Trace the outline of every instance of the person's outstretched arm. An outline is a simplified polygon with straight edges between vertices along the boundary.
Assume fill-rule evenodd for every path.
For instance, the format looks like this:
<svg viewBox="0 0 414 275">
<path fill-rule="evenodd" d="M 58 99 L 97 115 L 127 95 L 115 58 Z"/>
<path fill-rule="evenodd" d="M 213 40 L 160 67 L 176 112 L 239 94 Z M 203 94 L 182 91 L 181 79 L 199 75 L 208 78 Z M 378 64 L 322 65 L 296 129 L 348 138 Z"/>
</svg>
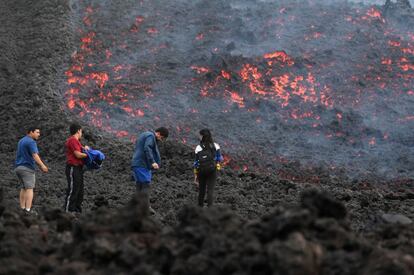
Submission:
<svg viewBox="0 0 414 275">
<path fill-rule="evenodd" d="M 75 150 L 74 153 L 74 154 L 76 157 L 76 158 L 80 159 L 87 158 L 87 154 L 85 153 L 83 153 L 79 151 Z"/>
<path fill-rule="evenodd" d="M 33 158 L 43 172 L 47 173 L 48 172 L 48 168 L 43 162 L 40 157 L 38 153 L 35 153 L 31 156 L 33 156 Z"/>
<path fill-rule="evenodd" d="M 158 169 L 159 167 L 159 166 L 155 161 L 153 154 L 153 150 L 152 148 L 157 145 L 155 145 L 155 138 L 154 138 L 150 136 L 146 138 L 144 145 L 144 152 L 147 160 L 150 162 L 153 169 Z"/>
</svg>

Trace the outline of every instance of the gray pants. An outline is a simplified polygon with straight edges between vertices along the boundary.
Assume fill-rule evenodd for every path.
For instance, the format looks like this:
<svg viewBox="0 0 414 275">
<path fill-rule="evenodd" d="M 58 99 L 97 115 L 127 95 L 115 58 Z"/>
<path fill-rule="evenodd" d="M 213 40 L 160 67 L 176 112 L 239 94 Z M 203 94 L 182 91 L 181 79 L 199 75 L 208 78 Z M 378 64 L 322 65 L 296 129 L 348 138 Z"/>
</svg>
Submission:
<svg viewBox="0 0 414 275">
<path fill-rule="evenodd" d="M 23 189 L 34 189 L 35 187 L 35 170 L 33 170 L 27 167 L 23 166 L 19 166 L 15 168 L 14 171 L 20 182 L 22 187 L 20 188 Z"/>
</svg>

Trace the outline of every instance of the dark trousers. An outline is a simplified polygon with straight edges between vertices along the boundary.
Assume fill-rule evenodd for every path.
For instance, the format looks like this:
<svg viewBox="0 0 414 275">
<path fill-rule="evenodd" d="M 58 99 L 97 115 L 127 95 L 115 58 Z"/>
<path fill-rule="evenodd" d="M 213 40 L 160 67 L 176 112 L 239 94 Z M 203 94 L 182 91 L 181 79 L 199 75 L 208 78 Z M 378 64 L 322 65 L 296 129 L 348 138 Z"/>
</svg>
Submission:
<svg viewBox="0 0 414 275">
<path fill-rule="evenodd" d="M 214 189 L 216 181 L 216 172 L 215 172 L 208 175 L 200 175 L 198 176 L 199 182 L 199 188 L 198 203 L 200 207 L 204 206 L 204 200 L 206 192 L 207 190 L 207 203 L 208 207 L 209 207 L 213 205 L 214 195 Z"/>
<path fill-rule="evenodd" d="M 149 207 L 150 205 L 149 199 L 150 193 L 150 184 L 144 183 L 142 183 L 136 182 L 136 189 L 138 194 L 142 194 L 144 198 L 145 198 L 148 205 Z"/>
<path fill-rule="evenodd" d="M 65 205 L 64 207 L 66 212 L 83 212 L 81 207 L 83 200 L 84 189 L 83 170 L 83 166 L 78 166 L 66 165 L 66 171 L 65 171 L 68 184 L 68 187 L 66 192 Z"/>
</svg>

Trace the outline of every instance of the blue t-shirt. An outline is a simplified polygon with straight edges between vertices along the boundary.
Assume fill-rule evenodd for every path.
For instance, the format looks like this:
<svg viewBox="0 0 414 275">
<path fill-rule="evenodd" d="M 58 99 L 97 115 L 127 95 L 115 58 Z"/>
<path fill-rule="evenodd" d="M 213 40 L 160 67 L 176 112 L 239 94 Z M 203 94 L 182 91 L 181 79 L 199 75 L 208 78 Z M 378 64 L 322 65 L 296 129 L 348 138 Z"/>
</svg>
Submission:
<svg viewBox="0 0 414 275">
<path fill-rule="evenodd" d="M 18 143 L 17 152 L 16 156 L 15 167 L 22 166 L 24 166 L 29 168 L 35 170 L 35 162 L 33 156 L 34 153 L 38 153 L 38 149 L 35 140 L 28 136 L 24 136 Z"/>
</svg>

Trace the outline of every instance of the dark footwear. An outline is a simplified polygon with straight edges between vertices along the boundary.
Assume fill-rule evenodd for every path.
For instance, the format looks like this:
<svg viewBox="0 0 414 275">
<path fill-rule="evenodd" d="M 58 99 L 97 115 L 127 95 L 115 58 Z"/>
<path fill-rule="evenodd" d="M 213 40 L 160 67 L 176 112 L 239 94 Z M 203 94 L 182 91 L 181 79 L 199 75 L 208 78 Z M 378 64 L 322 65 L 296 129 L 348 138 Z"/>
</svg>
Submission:
<svg viewBox="0 0 414 275">
<path fill-rule="evenodd" d="M 81 215 L 82 214 L 76 211 L 67 211 L 66 213 L 71 217 L 76 219 L 80 217 Z"/>
<path fill-rule="evenodd" d="M 155 215 L 156 213 L 156 212 L 150 205 L 149 210 L 149 211 L 151 215 Z"/>
<path fill-rule="evenodd" d="M 24 212 L 26 215 L 37 216 L 38 216 L 37 210 L 36 212 L 34 209 L 32 209 L 29 211 L 28 212 L 25 208 L 24 211 Z"/>
</svg>

